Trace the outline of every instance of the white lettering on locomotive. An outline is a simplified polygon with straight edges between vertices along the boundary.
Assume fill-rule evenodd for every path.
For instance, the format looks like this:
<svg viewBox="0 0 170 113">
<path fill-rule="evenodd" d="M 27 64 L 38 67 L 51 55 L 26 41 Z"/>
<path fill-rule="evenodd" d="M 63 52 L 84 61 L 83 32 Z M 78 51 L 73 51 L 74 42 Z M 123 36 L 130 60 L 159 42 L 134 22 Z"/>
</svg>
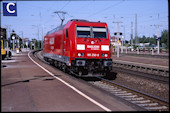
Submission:
<svg viewBox="0 0 170 113">
<path fill-rule="evenodd" d="M 90 48 L 92 50 L 99 50 L 100 46 L 99 48 L 99 45 L 87 45 L 87 48 Z"/>
<path fill-rule="evenodd" d="M 87 53 L 87 56 L 91 56 L 91 53 Z"/>
<path fill-rule="evenodd" d="M 50 42 L 49 42 L 51 45 L 54 44 L 54 37 L 52 38 L 50 38 Z"/>
<path fill-rule="evenodd" d="M 87 53 L 87 56 L 90 57 L 99 57 L 99 54 L 93 53 Z"/>
</svg>

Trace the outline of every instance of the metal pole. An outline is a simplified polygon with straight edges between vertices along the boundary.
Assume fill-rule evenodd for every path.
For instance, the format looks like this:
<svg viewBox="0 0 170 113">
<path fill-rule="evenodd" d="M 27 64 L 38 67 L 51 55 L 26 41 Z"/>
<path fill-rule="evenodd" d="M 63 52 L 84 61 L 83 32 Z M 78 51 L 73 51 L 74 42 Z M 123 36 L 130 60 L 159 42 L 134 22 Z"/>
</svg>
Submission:
<svg viewBox="0 0 170 113">
<path fill-rule="evenodd" d="M 39 37 L 39 26 L 37 24 L 38 30 L 38 42 L 37 40 L 38 44 L 38 50 L 40 48 Z"/>
<path fill-rule="evenodd" d="M 119 57 L 119 43 L 117 43 L 118 45 L 117 53 L 117 57 Z"/>
<path fill-rule="evenodd" d="M 42 38 L 41 45 L 41 49 L 43 49 L 43 30 L 44 26 L 42 26 Z"/>
<path fill-rule="evenodd" d="M 125 24 L 124 26 L 124 41 L 123 41 L 125 45 Z"/>
<path fill-rule="evenodd" d="M 158 46 L 157 54 L 161 53 L 160 52 L 159 49 L 160 49 L 159 45 L 160 43 L 158 38 L 157 43 L 157 48 Z"/>
<path fill-rule="evenodd" d="M 159 51 L 160 48 L 159 47 L 160 44 L 159 43 L 159 24 L 158 27 L 158 38 L 157 43 L 158 49 L 157 54 L 161 53 Z"/>
<path fill-rule="evenodd" d="M 133 22 L 131 22 L 131 47 L 133 44 Z"/>
<path fill-rule="evenodd" d="M 117 57 L 119 57 L 119 43 L 116 44 L 118 44 L 117 53 Z M 119 22 L 117 22 L 117 32 L 119 32 Z M 120 37 L 117 37 L 117 41 L 119 38 Z"/>
<path fill-rule="evenodd" d="M 135 14 L 135 42 L 136 46 L 138 43 L 137 30 L 137 14 Z"/>
<path fill-rule="evenodd" d="M 9 57 L 8 48 L 8 29 L 7 27 L 6 34 L 7 46 L 7 59 Z"/>
<path fill-rule="evenodd" d="M 23 38 L 23 31 L 21 31 L 22 33 L 22 41 L 23 47 L 24 49 Z"/>
<path fill-rule="evenodd" d="M 119 57 L 119 43 L 117 42 L 117 57 Z M 112 23 L 117 23 L 117 32 L 119 32 L 119 23 L 123 23 L 121 22 L 114 22 Z M 117 40 L 118 42 L 119 37 L 117 35 Z"/>
<path fill-rule="evenodd" d="M 15 50 L 14 39 L 13 40 L 13 50 L 15 53 Z"/>
<path fill-rule="evenodd" d="M 118 58 L 119 56 L 119 43 L 118 43 L 117 56 Z M 117 22 L 117 32 L 119 32 L 119 22 Z M 117 37 L 117 41 L 119 38 L 120 37 Z"/>
</svg>

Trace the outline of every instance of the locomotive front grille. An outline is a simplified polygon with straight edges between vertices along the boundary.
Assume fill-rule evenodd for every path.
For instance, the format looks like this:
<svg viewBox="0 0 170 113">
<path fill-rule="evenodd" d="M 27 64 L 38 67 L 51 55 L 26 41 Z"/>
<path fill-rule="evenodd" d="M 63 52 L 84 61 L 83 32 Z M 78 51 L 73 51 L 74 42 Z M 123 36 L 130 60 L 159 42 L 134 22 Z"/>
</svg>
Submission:
<svg viewBox="0 0 170 113">
<path fill-rule="evenodd" d="M 112 66 L 112 60 L 110 59 L 87 59 L 81 58 L 83 59 L 77 58 L 76 59 L 71 61 L 71 65 L 74 66 L 88 66 L 86 67 L 91 66 L 95 66 L 93 67 L 98 66 Z"/>
</svg>

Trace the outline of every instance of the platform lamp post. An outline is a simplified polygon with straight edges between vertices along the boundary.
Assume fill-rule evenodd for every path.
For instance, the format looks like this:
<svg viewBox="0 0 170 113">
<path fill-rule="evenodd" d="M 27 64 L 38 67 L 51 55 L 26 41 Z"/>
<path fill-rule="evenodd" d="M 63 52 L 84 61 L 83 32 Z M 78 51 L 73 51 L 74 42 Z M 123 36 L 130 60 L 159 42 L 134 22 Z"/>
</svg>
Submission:
<svg viewBox="0 0 170 113">
<path fill-rule="evenodd" d="M 13 41 L 13 50 L 15 53 L 15 43 L 14 42 L 16 38 L 16 34 L 14 30 L 12 30 L 11 34 L 11 38 Z"/>
<path fill-rule="evenodd" d="M 22 42 L 22 46 L 20 47 L 24 48 L 23 37 L 23 31 L 20 31 L 21 35 Z"/>
</svg>

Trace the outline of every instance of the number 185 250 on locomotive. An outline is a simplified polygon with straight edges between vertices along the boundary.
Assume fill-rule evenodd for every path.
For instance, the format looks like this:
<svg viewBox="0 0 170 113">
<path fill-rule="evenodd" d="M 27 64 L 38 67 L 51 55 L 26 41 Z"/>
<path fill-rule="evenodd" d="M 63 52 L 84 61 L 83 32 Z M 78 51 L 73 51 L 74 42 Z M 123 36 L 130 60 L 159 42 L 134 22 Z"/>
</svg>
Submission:
<svg viewBox="0 0 170 113">
<path fill-rule="evenodd" d="M 99 76 L 105 75 L 110 72 L 112 71 L 112 66 L 111 51 L 112 53 L 110 42 L 109 32 L 107 24 L 103 22 L 92 22 L 85 20 L 84 20 L 73 19 L 69 21 L 64 25 L 60 26 L 48 32 L 44 38 L 44 44 L 43 53 L 44 59 L 52 64 L 61 69 L 68 72 L 73 73 L 79 76 L 91 76 L 96 75 L 94 76 L 101 75 Z"/>
</svg>

